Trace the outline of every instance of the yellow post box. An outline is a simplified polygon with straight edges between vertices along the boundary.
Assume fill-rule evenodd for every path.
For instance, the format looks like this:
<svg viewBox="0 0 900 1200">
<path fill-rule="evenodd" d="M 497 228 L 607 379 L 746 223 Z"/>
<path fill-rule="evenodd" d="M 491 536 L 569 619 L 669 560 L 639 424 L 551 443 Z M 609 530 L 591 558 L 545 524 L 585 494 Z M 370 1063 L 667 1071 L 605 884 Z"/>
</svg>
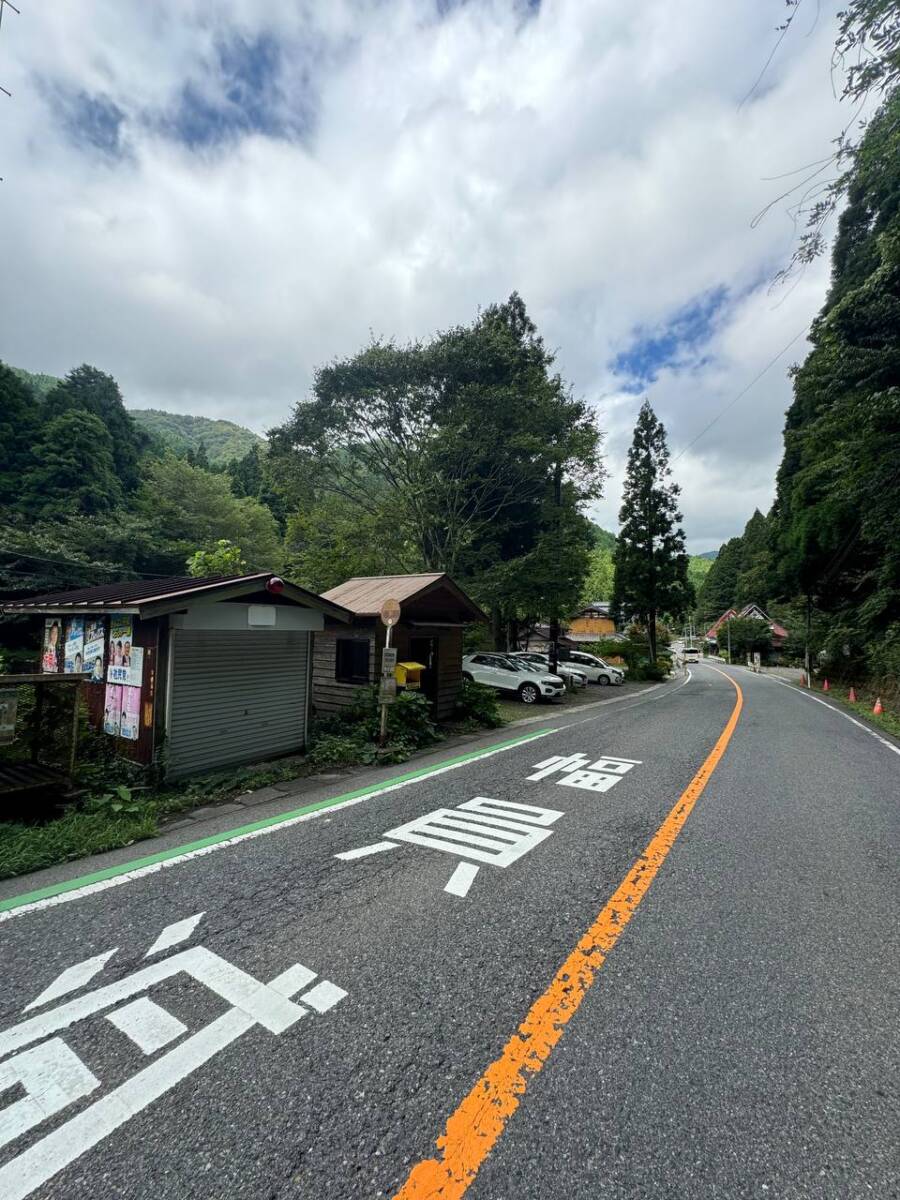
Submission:
<svg viewBox="0 0 900 1200">
<path fill-rule="evenodd" d="M 397 684 L 410 690 L 419 690 L 421 686 L 421 672 L 428 668 L 423 664 L 410 661 L 396 663 L 395 676 Z"/>
</svg>

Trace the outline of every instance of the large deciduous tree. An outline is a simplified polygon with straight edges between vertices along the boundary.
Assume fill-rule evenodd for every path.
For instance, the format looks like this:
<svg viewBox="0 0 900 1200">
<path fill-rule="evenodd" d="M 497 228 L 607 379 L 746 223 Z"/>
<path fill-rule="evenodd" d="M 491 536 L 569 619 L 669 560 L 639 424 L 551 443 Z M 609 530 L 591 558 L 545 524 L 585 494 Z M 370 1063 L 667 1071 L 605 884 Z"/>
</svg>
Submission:
<svg viewBox="0 0 900 1200">
<path fill-rule="evenodd" d="M 646 400 L 640 410 L 629 454 L 615 555 L 614 611 L 619 619 L 637 615 L 646 626 L 651 660 L 655 662 L 657 654 L 657 617 L 679 618 L 693 603 L 693 590 L 688 579 L 684 535 L 676 502 L 681 489 L 672 481 L 665 430 Z"/>
<path fill-rule="evenodd" d="M 425 343 L 376 342 L 351 359 L 333 363 L 317 372 L 311 399 L 298 405 L 290 421 L 271 434 L 273 473 L 294 501 L 294 532 L 301 532 L 302 516 L 329 494 L 346 513 L 359 515 L 361 537 L 382 536 L 392 559 L 402 558 L 412 569 L 443 570 L 461 577 L 493 612 L 497 639 L 506 641 L 508 624 L 529 613 L 553 618 L 577 603 L 591 541 L 590 526 L 580 513 L 582 505 L 599 494 L 603 473 L 600 457 L 601 439 L 592 411 L 566 389 L 520 298 L 515 294 L 504 304 L 488 307 L 472 325 L 454 328 Z M 371 545 L 364 545 L 362 557 L 371 559 Z"/>
</svg>

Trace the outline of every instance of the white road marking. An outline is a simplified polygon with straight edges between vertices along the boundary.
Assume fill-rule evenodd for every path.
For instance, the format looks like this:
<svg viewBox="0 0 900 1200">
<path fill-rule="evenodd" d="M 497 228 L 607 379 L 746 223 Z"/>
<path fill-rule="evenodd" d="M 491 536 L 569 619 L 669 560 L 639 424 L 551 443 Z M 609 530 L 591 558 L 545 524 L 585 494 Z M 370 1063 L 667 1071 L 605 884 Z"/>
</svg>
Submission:
<svg viewBox="0 0 900 1200">
<path fill-rule="evenodd" d="M 877 732 L 851 716 L 807 690 L 792 685 L 783 680 L 768 676 L 767 677 L 776 683 L 824 706 L 834 713 L 844 718 L 896 754 L 900 755 L 900 747 L 883 737 Z"/>
<path fill-rule="evenodd" d="M 592 762 L 588 754 L 577 753 L 564 756 L 554 756 L 535 765 L 534 772 L 526 777 L 530 781 L 542 781 L 558 771 L 563 777 L 555 780 L 556 784 L 602 793 L 607 791 L 614 786 L 637 765 L 641 765 L 641 760 L 624 759 L 618 756 L 604 756 Z"/>
<path fill-rule="evenodd" d="M 351 860 L 382 852 L 387 850 L 396 848 L 395 842 L 381 841 L 376 843 L 361 847 L 335 855 L 336 858 L 343 860 Z"/>
<path fill-rule="evenodd" d="M 106 1019 L 123 1033 L 148 1056 L 175 1040 L 187 1032 L 187 1026 L 147 997 L 141 997 L 107 1015 Z"/>
<path fill-rule="evenodd" d="M 24 1096 L 0 1110 L 0 1148 L 100 1086 L 100 1082 L 61 1039 L 54 1038 L 19 1055 L 0 1065 L 0 1094 L 19 1084 L 26 1091 Z"/>
<path fill-rule="evenodd" d="M 148 957 L 168 949 L 182 941 L 187 940 L 191 935 L 205 913 L 201 912 L 190 917 L 174 923 L 163 929 L 154 943 L 146 953 L 144 957 Z"/>
<path fill-rule="evenodd" d="M 324 980 L 300 997 L 303 1003 L 311 1007 L 321 1014 L 326 1012 L 346 996 L 347 992 L 328 980 Z"/>
<path fill-rule="evenodd" d="M 73 965 L 65 970 L 34 1000 L 24 1007 L 23 1011 L 29 1011 L 70 992 L 80 989 L 102 970 L 106 963 L 116 952 L 115 948 Z"/>
<path fill-rule="evenodd" d="M 461 898 L 465 898 L 480 868 L 475 863 L 460 862 L 454 871 L 444 889 L 447 892 Z"/>
<path fill-rule="evenodd" d="M 40 899 L 0 913 L 0 923 L 30 913 L 81 899 L 105 890 L 123 885 L 186 862 L 253 839 L 282 831 L 304 822 L 335 813 L 366 801 L 464 767 L 527 744 L 518 741 L 511 745 L 505 745 L 479 753 L 477 757 L 441 766 L 410 779 L 403 779 L 319 810 L 284 819 L 262 829 L 247 831 L 211 844 L 178 854 L 159 862 L 147 864 L 111 878 L 90 883 L 60 894 Z M 529 737 L 529 742 L 560 732 L 565 726 L 537 732 Z"/>
<path fill-rule="evenodd" d="M 266 985 L 203 947 L 194 947 L 137 971 L 134 975 L 60 1006 L 57 1010 L 28 1019 L 0 1035 L 0 1056 L 103 1010 L 111 1004 L 183 970 L 235 1006 L 0 1167 L 0 1195 L 5 1200 L 22 1200 L 176 1085 L 256 1024 L 279 1035 L 309 1013 L 309 1008 L 292 1002 L 292 997 L 316 978 L 315 972 L 296 963 Z M 97 1079 L 59 1037 L 21 1051 L 0 1064 L 0 1093 L 17 1084 L 24 1086 L 26 1095 L 0 1112 L 0 1138 L 13 1139 L 101 1085 Z M 149 1038 L 156 1030 L 157 1038 L 186 1028 L 150 1000 L 136 1001 L 107 1016 L 147 1053 L 153 1053 Z M 325 1013 L 348 994 L 328 980 L 322 980 L 301 998 L 319 1013 Z"/>
</svg>

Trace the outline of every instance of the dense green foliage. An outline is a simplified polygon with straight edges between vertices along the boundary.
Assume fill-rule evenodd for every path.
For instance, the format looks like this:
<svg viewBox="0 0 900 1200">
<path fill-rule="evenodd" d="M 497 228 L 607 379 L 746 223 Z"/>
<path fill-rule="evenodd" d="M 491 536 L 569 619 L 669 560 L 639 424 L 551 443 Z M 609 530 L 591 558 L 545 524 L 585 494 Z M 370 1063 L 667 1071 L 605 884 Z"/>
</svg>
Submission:
<svg viewBox="0 0 900 1200">
<path fill-rule="evenodd" d="M 126 409 L 114 379 L 95 368 L 81 365 L 61 381 L 29 376 L 0 364 L 0 591 L 7 594 L 40 592 L 143 575 L 184 574 L 187 557 L 198 551 L 214 553 L 221 538 L 241 548 L 241 559 L 254 569 L 279 568 L 281 560 L 281 538 L 273 512 L 257 499 L 235 491 L 230 475 L 204 468 L 200 453 L 192 454 L 194 462 L 175 456 L 140 428 Z M 34 379 L 50 382 L 37 388 Z"/>
<path fill-rule="evenodd" d="M 472 325 L 444 331 L 426 343 L 375 342 L 350 359 L 333 363 L 317 371 L 312 397 L 297 406 L 290 420 L 271 433 L 270 471 L 285 501 L 289 571 L 310 588 L 324 588 L 349 575 L 442 569 L 454 574 L 493 615 L 495 641 L 504 645 L 522 620 L 568 616 L 578 605 L 594 535 L 581 509 L 599 494 L 603 476 L 599 435 L 591 409 L 566 390 L 520 298 L 514 294 L 505 304 L 489 306 Z"/>
<path fill-rule="evenodd" d="M 646 400 L 640 410 L 629 454 L 620 520 L 621 526 L 616 546 L 613 611 L 619 624 L 623 618 L 638 617 L 647 628 L 650 660 L 655 663 L 657 656 L 657 617 L 679 618 L 692 606 L 694 595 L 688 576 L 688 565 L 677 502 L 680 489 L 672 480 L 665 430 Z"/>
<path fill-rule="evenodd" d="M 137 425 L 179 456 L 186 456 L 189 451 L 197 454 L 202 448 L 211 466 L 224 466 L 230 462 L 243 459 L 253 450 L 264 446 L 264 440 L 252 431 L 229 421 L 184 414 L 178 414 L 151 409 L 131 409 L 130 414 Z"/>
<path fill-rule="evenodd" d="M 729 607 L 755 601 L 774 615 L 780 606 L 794 617 L 786 621 L 796 643 L 805 633 L 807 600 L 810 606 L 811 650 L 834 675 L 874 676 L 896 681 L 900 673 L 900 92 L 894 92 L 871 122 L 853 157 L 853 167 L 845 183 L 846 202 L 833 249 L 831 288 L 810 335 L 812 348 L 803 364 L 793 371 L 794 399 L 787 413 L 775 503 L 767 519 L 756 512 L 741 537 L 725 543 L 701 590 L 698 608 L 702 617 L 712 619 Z"/>
</svg>

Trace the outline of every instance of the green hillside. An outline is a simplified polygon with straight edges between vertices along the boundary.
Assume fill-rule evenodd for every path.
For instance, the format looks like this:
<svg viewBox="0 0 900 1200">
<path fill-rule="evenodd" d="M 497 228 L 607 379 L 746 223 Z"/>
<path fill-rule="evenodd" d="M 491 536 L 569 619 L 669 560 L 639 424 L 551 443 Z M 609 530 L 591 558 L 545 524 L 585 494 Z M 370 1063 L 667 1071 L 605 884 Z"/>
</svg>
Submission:
<svg viewBox="0 0 900 1200">
<path fill-rule="evenodd" d="M 229 421 L 182 414 L 176 414 L 154 409 L 129 409 L 130 414 L 138 425 L 173 449 L 177 453 L 183 454 L 190 450 L 197 451 L 202 443 L 205 447 L 209 462 L 213 465 L 223 464 L 233 459 L 243 458 L 256 444 L 263 444 L 264 440 L 252 431 Z"/>
<path fill-rule="evenodd" d="M 11 370 L 33 390 L 39 399 L 43 399 L 60 382 L 57 377 L 45 374 L 37 374 L 29 372 L 22 368 L 12 367 Z"/>
</svg>

